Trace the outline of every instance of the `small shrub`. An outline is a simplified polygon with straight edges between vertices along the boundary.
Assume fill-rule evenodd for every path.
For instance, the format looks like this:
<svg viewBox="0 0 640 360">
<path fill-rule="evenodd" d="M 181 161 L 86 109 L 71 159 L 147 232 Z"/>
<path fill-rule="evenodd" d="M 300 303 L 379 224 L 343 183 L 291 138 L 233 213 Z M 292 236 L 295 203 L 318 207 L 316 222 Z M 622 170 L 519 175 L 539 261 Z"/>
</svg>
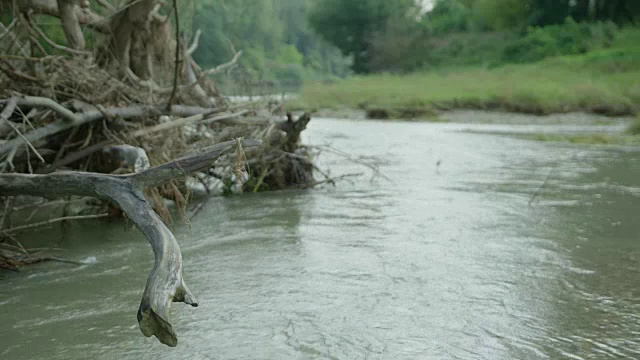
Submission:
<svg viewBox="0 0 640 360">
<path fill-rule="evenodd" d="M 282 85 L 287 85 L 295 84 L 295 86 L 301 86 L 304 79 L 304 68 L 300 65 L 273 65 L 272 71 L 274 75 L 278 82 Z"/>
<path fill-rule="evenodd" d="M 447 0 L 445 1 L 437 1 L 433 10 L 426 15 L 427 25 L 431 33 L 436 34 L 442 34 L 465 31 L 469 30 L 470 25 L 469 21 L 471 17 L 470 10 L 461 0 Z"/>
<path fill-rule="evenodd" d="M 632 135 L 640 135 L 640 114 L 629 126 L 627 130 L 628 133 Z"/>
<path fill-rule="evenodd" d="M 610 46 L 617 33 L 617 27 L 611 23 L 598 23 L 594 24 L 580 23 L 568 19 L 564 24 L 529 28 L 524 36 L 505 47 L 502 57 L 502 61 L 519 63 L 540 61 L 545 58 L 554 56 L 584 54 L 591 50 Z"/>
</svg>

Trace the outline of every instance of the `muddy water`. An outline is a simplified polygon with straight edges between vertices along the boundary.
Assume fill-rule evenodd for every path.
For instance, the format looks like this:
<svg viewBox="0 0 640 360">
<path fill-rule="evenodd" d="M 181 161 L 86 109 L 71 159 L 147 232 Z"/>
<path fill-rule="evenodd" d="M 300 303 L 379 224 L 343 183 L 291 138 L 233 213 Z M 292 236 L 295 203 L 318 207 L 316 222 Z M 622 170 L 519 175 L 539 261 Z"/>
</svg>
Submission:
<svg viewBox="0 0 640 360">
<path fill-rule="evenodd" d="M 174 227 L 184 252 L 186 280 L 201 302 L 198 308 L 175 304 L 172 318 L 181 343 L 173 350 L 141 335 L 134 316 L 152 259 L 150 248 L 136 230 L 125 230 L 122 225 L 96 222 L 73 226 L 63 239 L 55 230 L 31 235 L 32 242 L 43 238 L 69 250 L 64 256 L 78 260 L 94 256 L 98 263 L 76 267 L 56 263 L 34 266 L 17 274 L 1 273 L 0 291 L 0 358 L 7 359 L 143 359 L 562 359 L 640 358 L 640 153 L 639 149 L 541 143 L 500 135 L 495 132 L 592 130 L 590 123 L 577 123 L 570 129 L 552 122 L 537 126 L 404 123 L 319 119 L 311 123 L 305 141 L 311 144 L 326 144 L 362 156 L 359 160 L 376 165 L 389 179 L 374 177 L 368 169 L 324 150 L 320 161 L 336 175 L 363 171 L 367 174 L 352 183 L 311 191 L 292 191 L 212 199 L 191 224 Z M 615 130 L 616 124 L 598 127 L 599 131 Z"/>
</svg>

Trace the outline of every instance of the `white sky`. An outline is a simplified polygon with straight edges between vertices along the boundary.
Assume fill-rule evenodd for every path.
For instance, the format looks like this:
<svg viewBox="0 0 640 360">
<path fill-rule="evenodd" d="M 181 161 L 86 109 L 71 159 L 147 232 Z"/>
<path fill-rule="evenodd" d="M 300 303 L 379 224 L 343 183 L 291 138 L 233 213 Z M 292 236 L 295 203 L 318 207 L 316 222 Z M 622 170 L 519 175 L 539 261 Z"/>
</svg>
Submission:
<svg viewBox="0 0 640 360">
<path fill-rule="evenodd" d="M 425 12 L 426 11 L 430 11 L 433 6 L 433 4 L 434 0 L 417 0 L 422 6 Z"/>
</svg>

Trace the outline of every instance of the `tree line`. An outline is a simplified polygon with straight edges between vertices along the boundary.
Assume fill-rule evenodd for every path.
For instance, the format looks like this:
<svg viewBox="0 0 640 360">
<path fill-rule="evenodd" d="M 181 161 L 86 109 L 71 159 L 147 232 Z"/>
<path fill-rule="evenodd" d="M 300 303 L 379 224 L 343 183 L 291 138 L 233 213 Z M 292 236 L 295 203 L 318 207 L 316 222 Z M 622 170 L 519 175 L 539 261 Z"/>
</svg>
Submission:
<svg viewBox="0 0 640 360">
<path fill-rule="evenodd" d="M 181 2 L 179 13 L 184 42 L 192 43 L 199 29 L 201 34 L 193 58 L 208 69 L 226 63 L 242 50 L 237 66 L 215 76 L 224 89 L 224 83 L 301 83 L 307 80 L 329 80 L 351 74 L 384 71 L 410 71 L 444 65 L 493 64 L 507 62 L 534 61 L 547 56 L 585 52 L 594 47 L 607 46 L 620 26 L 639 23 L 640 17 L 640 0 L 436 0 L 432 9 L 425 9 L 423 1 L 413 0 L 203 0 Z M 66 40 L 62 26 L 56 20 L 44 19 L 39 24 L 53 42 L 64 44 Z M 92 47 L 94 38 L 88 28 L 83 30 L 88 47 Z M 101 14 L 104 10 L 96 1 L 88 3 L 92 11 Z M 8 12 L 0 12 L 0 20 L 8 24 L 13 16 Z M 112 0 L 116 7 L 125 4 L 126 0 Z M 42 42 L 41 46 L 47 51 L 52 50 L 49 44 Z"/>
<path fill-rule="evenodd" d="M 300 82 L 305 79 L 323 79 L 335 76 L 345 76 L 349 70 L 349 63 L 336 47 L 319 37 L 311 28 L 307 20 L 309 11 L 316 1 L 312 0 L 226 0 L 205 0 L 196 2 L 193 13 L 193 34 L 199 29 L 202 33 L 198 48 L 194 54 L 194 59 L 205 66 L 211 67 L 229 61 L 236 51 L 242 51 L 238 66 L 225 76 L 220 76 L 219 81 L 247 82 L 270 81 L 291 82 Z"/>
<path fill-rule="evenodd" d="M 637 23 L 640 19 L 640 1 L 634 0 L 437 0 L 431 11 L 425 11 L 423 2 L 408 0 L 317 0 L 309 14 L 310 24 L 316 32 L 353 59 L 353 70 L 358 73 L 386 70 L 412 70 L 441 62 L 460 61 L 456 58 L 462 55 L 473 57 L 480 51 L 499 53 L 502 60 L 536 60 L 547 55 L 585 51 L 588 41 L 606 42 L 617 27 Z M 464 47 L 477 50 L 472 53 L 464 54 Z M 485 44 L 485 48 L 478 49 L 478 42 Z M 510 45 L 511 49 L 505 49 L 500 43 Z M 561 44 L 551 44 L 561 38 Z M 541 33 L 539 29 L 546 29 L 548 33 Z M 475 34 L 473 38 L 461 34 Z M 529 40 L 521 40 L 529 35 Z M 542 42 L 540 49 L 535 47 Z"/>
</svg>

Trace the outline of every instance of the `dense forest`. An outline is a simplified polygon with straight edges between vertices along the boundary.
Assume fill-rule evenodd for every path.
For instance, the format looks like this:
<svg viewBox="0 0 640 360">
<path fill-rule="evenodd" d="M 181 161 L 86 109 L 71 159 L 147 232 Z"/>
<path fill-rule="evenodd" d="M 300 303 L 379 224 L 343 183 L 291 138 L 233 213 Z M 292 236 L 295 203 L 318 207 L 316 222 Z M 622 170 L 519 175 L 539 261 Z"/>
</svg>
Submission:
<svg viewBox="0 0 640 360">
<path fill-rule="evenodd" d="M 320 37 L 309 26 L 308 15 L 316 0 L 205 0 L 201 1 L 179 1 L 179 17 L 183 42 L 192 43 L 198 34 L 198 45 L 193 54 L 194 60 L 208 68 L 229 62 L 238 51 L 243 53 L 238 59 L 238 65 L 215 77 L 226 93 L 240 91 L 263 84 L 279 87 L 298 87 L 303 80 L 326 80 L 350 74 L 350 61 L 334 46 Z M 67 40 L 59 20 L 35 15 L 33 19 L 54 43 L 65 44 Z M 104 3 L 113 8 L 121 8 L 127 4 L 124 0 L 91 1 L 87 4 L 90 10 L 97 14 L 105 14 Z M 88 49 L 96 46 L 94 30 L 85 26 L 83 31 Z M 6 24 L 11 23 L 12 13 L 8 11 L 0 11 L 0 20 Z M 53 49 L 44 40 L 41 44 L 47 52 Z M 170 16 L 164 7 L 158 13 Z"/>
<path fill-rule="evenodd" d="M 353 58 L 353 70 L 358 73 L 382 71 L 409 71 L 436 66 L 447 65 L 497 64 L 502 63 L 536 61 L 549 56 L 584 53 L 595 47 L 602 47 L 610 43 L 619 27 L 636 23 L 640 18 L 640 2 L 629 0 L 436 0 L 431 11 L 425 11 L 423 2 L 416 2 L 409 0 L 369 0 L 356 2 L 345 0 L 318 0 L 309 15 L 310 23 L 317 33 Z"/>
<path fill-rule="evenodd" d="M 404 72 L 442 66 L 489 65 L 536 61 L 549 56 L 584 53 L 594 48 L 607 47 L 620 27 L 636 23 L 640 18 L 640 2 L 632 0 L 438 0 L 431 1 L 399 0 L 232 0 L 181 1 L 179 16 L 183 40 L 190 43 L 197 39 L 198 45 L 193 54 L 194 60 L 208 68 L 228 62 L 239 52 L 238 65 L 216 75 L 216 80 L 225 93 L 245 93 L 266 86 L 262 91 L 299 88 L 304 81 L 324 81 L 347 77 L 351 73 L 387 72 Z M 65 43 L 64 32 L 59 22 L 48 19 L 41 21 L 36 17 L 36 21 L 54 42 Z M 105 10 L 96 2 L 88 2 L 93 12 L 100 13 Z M 84 29 L 88 48 L 94 40 L 90 30 Z M 5 12 L 1 17 L 7 24 L 11 16 Z M 111 1 L 117 8 L 126 2 Z M 49 51 L 51 46 L 43 42 L 42 46 Z"/>
<path fill-rule="evenodd" d="M 640 111 L 640 94 L 637 81 L 640 77 L 640 1 L 630 0 L 446 0 L 424 1 L 402 0 L 317 0 L 308 15 L 310 27 L 322 38 L 339 48 L 352 62 L 353 77 L 331 84 L 305 83 L 300 99 L 290 102 L 290 108 L 309 109 L 365 109 L 370 117 L 395 118 L 412 118 L 430 116 L 442 110 L 463 108 L 492 109 L 539 114 L 579 111 L 611 115 L 633 115 Z"/>
<path fill-rule="evenodd" d="M 338 49 L 322 39 L 310 28 L 307 20 L 308 14 L 316 1 L 312 0 L 237 0 L 233 1 L 217 0 L 207 0 L 196 3 L 192 8 L 193 18 L 192 28 L 194 34 L 201 29 L 200 45 L 194 55 L 194 59 L 205 66 L 212 67 L 229 61 L 236 51 L 242 51 L 238 67 L 216 78 L 224 89 L 226 84 L 229 91 L 243 91 L 243 88 L 276 82 L 275 86 L 291 87 L 299 86 L 303 80 L 320 80 L 346 76 L 349 70 L 349 62 Z M 239 88 L 229 88 L 229 84 L 236 84 Z"/>
<path fill-rule="evenodd" d="M 549 56 L 584 53 L 594 48 L 607 47 L 620 27 L 636 23 L 640 17 L 640 3 L 632 0 L 553 0 L 438 0 L 431 2 L 408 0 L 267 0 L 261 1 L 237 0 L 232 2 L 221 0 L 207 0 L 190 4 L 181 16 L 190 24 L 191 36 L 201 31 L 200 45 L 193 56 L 197 61 L 210 67 L 229 61 L 237 51 L 242 50 L 239 66 L 216 77 L 219 83 L 233 92 L 242 92 L 263 83 L 291 89 L 308 80 L 323 80 L 347 76 L 351 70 L 356 73 L 387 71 L 411 71 L 445 65 L 489 65 L 536 61 Z"/>
</svg>

